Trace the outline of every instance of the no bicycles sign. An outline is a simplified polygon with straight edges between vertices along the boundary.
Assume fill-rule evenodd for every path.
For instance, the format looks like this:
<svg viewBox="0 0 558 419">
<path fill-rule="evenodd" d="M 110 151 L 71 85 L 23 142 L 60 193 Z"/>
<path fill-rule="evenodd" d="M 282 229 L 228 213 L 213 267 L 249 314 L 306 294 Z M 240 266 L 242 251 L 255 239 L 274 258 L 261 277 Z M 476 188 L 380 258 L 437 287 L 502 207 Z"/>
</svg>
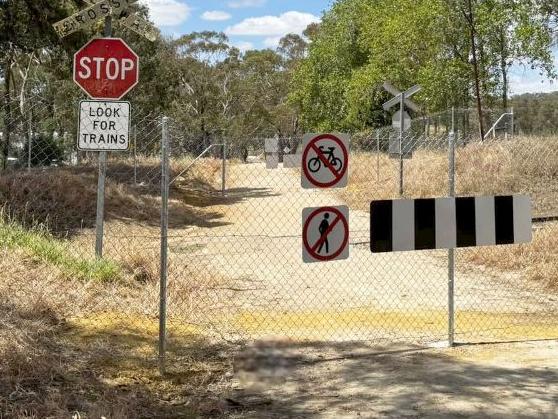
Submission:
<svg viewBox="0 0 558 419">
<path fill-rule="evenodd" d="M 302 170 L 302 176 L 301 181 L 302 187 L 306 189 L 325 188 L 343 188 L 347 186 L 348 182 L 349 150 L 350 136 L 342 134 L 307 134 L 303 139 Z"/>
<path fill-rule="evenodd" d="M 349 259 L 349 209 L 346 205 L 338 207 L 330 207 L 308 208 L 304 209 L 302 216 L 303 233 L 302 237 L 303 243 L 303 261 L 307 263 L 322 262 Z"/>
</svg>

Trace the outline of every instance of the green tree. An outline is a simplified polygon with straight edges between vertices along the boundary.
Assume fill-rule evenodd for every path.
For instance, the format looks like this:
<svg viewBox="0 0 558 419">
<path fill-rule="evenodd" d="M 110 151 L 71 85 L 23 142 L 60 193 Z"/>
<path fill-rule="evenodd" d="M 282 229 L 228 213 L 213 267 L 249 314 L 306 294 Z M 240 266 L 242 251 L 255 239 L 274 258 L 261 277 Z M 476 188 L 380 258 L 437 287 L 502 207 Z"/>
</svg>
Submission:
<svg viewBox="0 0 558 419">
<path fill-rule="evenodd" d="M 372 2 L 361 0 L 338 0 L 326 15 L 318 28 L 313 28 L 308 56 L 296 72 L 290 96 L 292 102 L 300 107 L 304 124 L 309 129 L 361 129 L 387 122 L 380 106 L 386 97 L 381 88 L 382 82 L 388 80 L 404 89 L 418 82 L 424 89 L 417 97 L 427 113 L 444 110 L 451 106 L 468 106 L 475 102 L 478 109 L 481 135 L 484 131 L 483 105 L 507 105 L 509 90 L 509 67 L 520 62 L 538 68 L 549 77 L 555 77 L 551 51 L 551 22 L 535 0 L 379 0 Z"/>
</svg>

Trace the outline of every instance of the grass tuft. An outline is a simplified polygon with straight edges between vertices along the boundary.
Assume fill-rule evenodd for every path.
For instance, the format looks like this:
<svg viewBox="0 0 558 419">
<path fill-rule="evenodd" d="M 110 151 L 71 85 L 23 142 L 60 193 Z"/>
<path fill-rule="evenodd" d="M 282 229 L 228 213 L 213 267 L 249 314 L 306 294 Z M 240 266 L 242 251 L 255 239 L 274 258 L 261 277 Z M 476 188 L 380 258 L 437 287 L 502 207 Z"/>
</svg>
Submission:
<svg viewBox="0 0 558 419">
<path fill-rule="evenodd" d="M 122 276 L 120 267 L 112 261 L 101 259 L 85 259 L 81 257 L 72 255 L 63 241 L 52 236 L 45 227 L 38 225 L 28 229 L 0 214 L 0 247 L 11 249 L 17 249 L 22 251 L 34 260 L 52 265 L 59 269 L 63 275 L 73 279 L 86 280 L 93 280 L 104 282 L 120 280 Z"/>
</svg>

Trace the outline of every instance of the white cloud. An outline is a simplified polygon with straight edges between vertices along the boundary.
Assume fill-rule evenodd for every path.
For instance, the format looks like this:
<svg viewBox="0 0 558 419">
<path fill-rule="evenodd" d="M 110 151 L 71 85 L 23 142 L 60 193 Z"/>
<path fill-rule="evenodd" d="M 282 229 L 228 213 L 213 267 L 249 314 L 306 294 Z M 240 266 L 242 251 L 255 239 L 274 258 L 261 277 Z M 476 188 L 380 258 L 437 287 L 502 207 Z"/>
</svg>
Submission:
<svg viewBox="0 0 558 419">
<path fill-rule="evenodd" d="M 229 13 L 222 11 L 207 11 L 202 14 L 201 18 L 204 20 L 211 21 L 224 21 L 228 20 L 232 17 Z"/>
<path fill-rule="evenodd" d="M 278 16 L 265 16 L 248 18 L 235 25 L 226 28 L 225 32 L 229 35 L 256 36 L 265 36 L 269 38 L 276 37 L 281 37 L 289 33 L 295 33 L 300 34 L 306 29 L 309 24 L 318 22 L 321 20 L 316 16 L 308 13 L 304 13 L 296 11 L 290 11 Z"/>
<path fill-rule="evenodd" d="M 187 20 L 191 13 L 191 8 L 186 4 L 178 0 L 142 0 L 143 4 L 147 5 L 149 9 L 150 17 L 157 26 L 176 26 L 181 24 Z"/>
<path fill-rule="evenodd" d="M 266 2 L 266 0 L 234 0 L 227 3 L 228 7 L 233 8 L 242 8 L 255 7 L 259 7 L 263 6 Z"/>
<path fill-rule="evenodd" d="M 233 46 L 237 48 L 242 52 L 245 52 L 249 50 L 253 50 L 255 47 L 253 43 L 252 42 L 240 41 L 233 44 Z"/>
<path fill-rule="evenodd" d="M 264 39 L 263 43 L 265 47 L 274 49 L 277 48 L 282 37 L 281 36 L 277 36 L 275 37 L 269 37 Z"/>
</svg>

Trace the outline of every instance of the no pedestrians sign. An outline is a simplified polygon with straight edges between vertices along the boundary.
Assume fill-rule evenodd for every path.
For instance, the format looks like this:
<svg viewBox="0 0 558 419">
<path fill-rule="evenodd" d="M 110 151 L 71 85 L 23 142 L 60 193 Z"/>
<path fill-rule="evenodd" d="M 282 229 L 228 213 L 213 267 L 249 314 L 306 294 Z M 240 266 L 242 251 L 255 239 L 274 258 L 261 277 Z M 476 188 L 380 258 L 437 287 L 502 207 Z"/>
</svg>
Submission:
<svg viewBox="0 0 558 419">
<path fill-rule="evenodd" d="M 302 233 L 303 244 L 302 248 L 303 254 L 303 259 L 304 263 L 325 262 L 349 259 L 349 208 L 345 206 L 332 207 L 304 208 L 302 215 L 303 235 Z"/>
<path fill-rule="evenodd" d="M 344 134 L 307 134 L 303 140 L 302 169 L 302 176 L 301 181 L 302 187 L 306 189 L 325 188 L 342 188 L 347 186 L 348 182 L 349 151 L 350 137 Z"/>
</svg>

